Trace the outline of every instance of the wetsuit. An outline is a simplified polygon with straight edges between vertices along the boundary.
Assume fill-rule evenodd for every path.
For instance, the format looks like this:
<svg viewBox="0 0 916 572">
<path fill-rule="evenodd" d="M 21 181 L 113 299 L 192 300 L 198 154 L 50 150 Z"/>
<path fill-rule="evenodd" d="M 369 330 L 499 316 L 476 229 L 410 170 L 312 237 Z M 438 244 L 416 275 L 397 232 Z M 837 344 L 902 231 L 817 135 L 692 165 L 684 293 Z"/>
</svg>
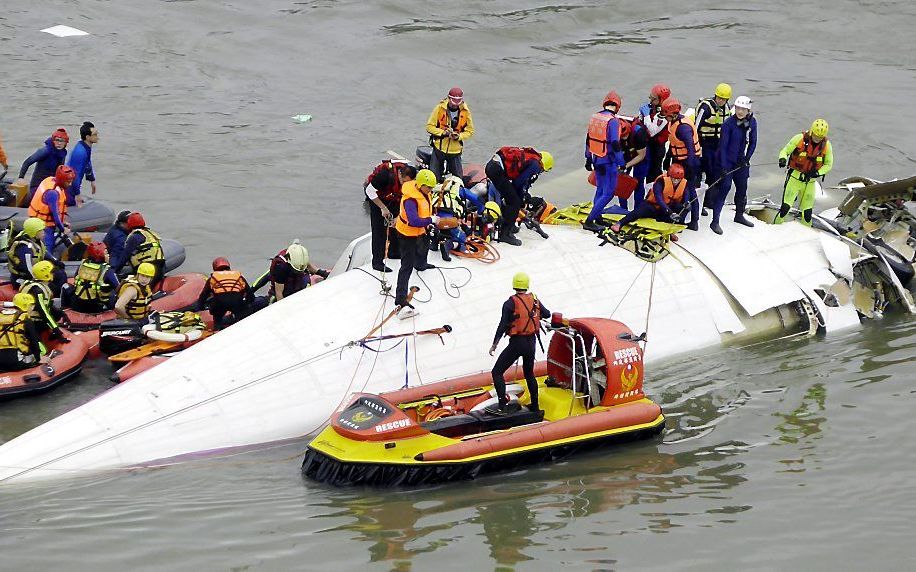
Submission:
<svg viewBox="0 0 916 572">
<path fill-rule="evenodd" d="M 741 121 L 734 115 L 725 120 L 723 126 L 717 154 L 717 158 L 722 176 L 713 205 L 713 221 L 717 224 L 733 182 L 735 186 L 735 193 L 736 219 L 743 216 L 747 201 L 747 188 L 750 171 L 749 165 L 755 150 L 757 141 L 757 126 L 756 119 L 753 114 L 749 114 Z"/>
<path fill-rule="evenodd" d="M 585 222 L 591 222 L 599 219 L 605 208 L 614 196 L 616 188 L 619 168 L 626 163 L 619 138 L 620 130 L 620 121 L 612 111 L 602 110 L 593 116 L 593 123 L 595 117 L 604 116 L 607 122 L 603 141 L 586 138 L 585 147 L 586 169 L 595 169 L 596 191 L 591 210 Z M 599 156 L 596 152 L 605 153 Z"/>
<path fill-rule="evenodd" d="M 504 335 L 509 335 L 509 344 L 499 355 L 491 371 L 493 381 L 502 409 L 507 401 L 504 373 L 514 364 L 518 358 L 522 358 L 522 366 L 525 377 L 532 410 L 538 410 L 538 390 L 537 381 L 534 375 L 534 366 L 537 334 L 541 318 L 549 318 L 550 311 L 532 295 L 527 293 L 517 293 L 504 302 L 501 313 L 501 318 L 494 337 L 493 346 L 497 344 Z M 535 299 L 537 308 L 533 308 L 528 298 Z M 515 331 L 532 332 L 521 335 L 512 334 Z M 522 313 L 516 313 L 516 306 L 522 309 Z"/>
</svg>

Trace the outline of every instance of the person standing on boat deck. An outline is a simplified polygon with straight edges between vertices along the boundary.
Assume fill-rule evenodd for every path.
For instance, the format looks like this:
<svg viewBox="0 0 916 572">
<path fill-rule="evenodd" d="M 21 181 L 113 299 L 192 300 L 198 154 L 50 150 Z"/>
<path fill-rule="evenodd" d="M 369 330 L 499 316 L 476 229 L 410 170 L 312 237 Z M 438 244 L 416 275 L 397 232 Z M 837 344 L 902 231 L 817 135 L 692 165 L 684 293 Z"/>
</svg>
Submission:
<svg viewBox="0 0 916 572">
<path fill-rule="evenodd" d="M 502 203 L 502 225 L 499 235 L 499 241 L 519 247 L 521 242 L 514 234 L 519 230 L 515 223 L 529 188 L 537 179 L 541 173 L 550 171 L 554 165 L 553 155 L 546 151 L 539 151 L 530 147 L 506 147 L 499 148 L 486 165 L 485 170 L 487 177 L 500 195 Z"/>
<path fill-rule="evenodd" d="M 471 113 L 463 97 L 463 91 L 458 87 L 453 87 L 446 98 L 439 102 L 430 114 L 426 128 L 430 136 L 430 143 L 432 150 L 429 167 L 438 180 L 442 179 L 444 166 L 447 165 L 449 173 L 460 178 L 463 178 L 462 155 L 464 142 L 474 134 L 474 128 Z"/>
<path fill-rule="evenodd" d="M 791 138 L 779 155 L 779 166 L 788 168 L 780 210 L 775 220 L 776 225 L 782 222 L 799 196 L 799 208 L 802 212 L 802 223 L 808 226 L 812 226 L 816 187 L 816 178 L 825 176 L 832 168 L 834 160 L 832 146 L 827 137 L 829 126 L 825 119 L 816 119 L 810 129 Z"/>
<path fill-rule="evenodd" d="M 64 164 L 67 154 L 66 147 L 69 141 L 69 136 L 66 130 L 61 127 L 54 131 L 50 137 L 45 141 L 44 146 L 38 149 L 24 161 L 20 169 L 16 184 L 24 184 L 26 173 L 34 163 L 35 167 L 29 185 L 30 190 L 29 199 L 31 199 L 40 183 L 49 177 L 53 177 L 59 166 Z"/>
<path fill-rule="evenodd" d="M 621 137 L 625 161 L 624 169 L 631 173 L 632 177 L 636 179 L 637 185 L 634 191 L 634 207 L 639 205 L 645 198 L 645 181 L 649 170 L 648 149 L 650 139 L 647 130 L 643 124 L 635 120 L 631 122 L 621 120 Z M 628 209 L 628 199 L 619 198 L 621 206 Z"/>
<path fill-rule="evenodd" d="M 620 232 L 622 227 L 640 218 L 653 218 L 661 222 L 678 222 L 684 207 L 687 185 L 683 167 L 674 162 L 669 168 L 666 175 L 659 176 L 654 183 L 652 188 L 645 200 L 618 222 L 609 228 L 614 232 Z M 677 241 L 676 235 L 672 235 L 672 240 Z"/>
<path fill-rule="evenodd" d="M 602 214 L 605 208 L 613 198 L 617 184 L 618 172 L 626 164 L 621 143 L 621 120 L 616 116 L 621 106 L 621 99 L 615 91 L 611 91 L 604 97 L 602 109 L 592 115 L 589 122 L 585 142 L 585 166 L 586 170 L 595 172 L 596 190 L 591 211 L 582 225 L 585 230 L 596 232 L 604 230 Z"/>
<path fill-rule="evenodd" d="M 0 312 L 0 373 L 28 369 L 40 363 L 47 363 L 48 359 L 41 355 L 42 347 L 39 334 L 30 315 L 34 306 L 34 298 L 28 294 L 18 293 L 13 298 L 14 308 L 3 308 Z"/>
<path fill-rule="evenodd" d="M 669 98 L 662 103 L 662 112 L 668 121 L 669 145 L 669 151 L 672 156 L 672 163 L 681 165 L 684 169 L 687 188 L 687 198 L 690 208 L 690 222 L 686 225 L 689 230 L 698 231 L 699 207 L 696 191 L 700 174 L 700 158 L 702 153 L 696 129 L 692 121 L 688 118 L 681 114 L 682 105 L 677 99 Z"/>
<path fill-rule="evenodd" d="M 410 277 L 414 269 L 421 271 L 435 267 L 427 263 L 429 248 L 429 239 L 426 228 L 439 223 L 439 217 L 432 213 L 430 198 L 431 189 L 438 183 L 436 177 L 430 169 L 423 169 L 418 172 L 416 178 L 403 184 L 400 211 L 395 224 L 400 246 L 400 260 L 401 264 L 398 275 L 395 300 L 399 318 L 406 319 L 417 314 L 407 297 Z"/>
<path fill-rule="evenodd" d="M 536 347 L 536 339 L 539 332 L 541 319 L 550 317 L 550 312 L 529 289 L 530 282 L 528 274 L 520 272 L 513 276 L 512 287 L 516 292 L 502 306 L 501 316 L 489 354 L 493 356 L 503 335 L 509 335 L 509 342 L 506 348 L 500 353 L 492 370 L 492 378 L 498 399 L 497 409 L 490 412 L 504 414 L 508 403 L 504 374 L 514 364 L 518 358 L 522 358 L 522 367 L 530 400 L 529 409 L 535 413 L 539 410 L 537 381 L 534 375 L 534 366 Z"/>
<path fill-rule="evenodd" d="M 733 181 L 735 186 L 735 201 L 736 213 L 733 221 L 752 228 L 754 224 L 745 217 L 745 209 L 747 202 L 747 187 L 750 171 L 749 165 L 756 148 L 757 138 L 757 123 L 751 109 L 752 103 L 749 97 L 741 96 L 735 100 L 734 114 L 726 119 L 722 127 L 722 134 L 718 146 L 716 160 L 719 165 L 718 171 L 721 175 L 713 205 L 713 219 L 711 225 L 712 230 L 718 234 L 724 233 L 718 222 Z"/>
<path fill-rule="evenodd" d="M 384 263 L 384 258 L 399 258 L 397 239 L 391 224 L 400 211 L 401 185 L 416 178 L 417 169 L 403 161 L 384 160 L 378 165 L 364 182 L 364 194 L 369 202 L 371 233 L 372 269 L 382 272 L 392 272 Z M 386 243 L 388 250 L 386 254 Z"/>
<path fill-rule="evenodd" d="M 197 304 L 198 309 L 207 307 L 213 318 L 215 330 L 222 329 L 224 320 L 227 313 L 231 313 L 234 323 L 246 317 L 254 300 L 254 296 L 248 283 L 240 272 L 232 270 L 228 258 L 218 257 L 211 262 L 213 271 L 201 292 Z"/>
<path fill-rule="evenodd" d="M 717 151 L 720 139 L 722 125 L 732 112 L 728 103 L 733 92 L 730 84 L 720 83 L 715 88 L 714 96 L 698 102 L 695 120 L 697 130 L 702 151 L 701 162 L 701 175 L 705 174 L 707 188 L 703 202 L 703 216 L 707 214 L 706 209 L 712 208 L 716 195 L 717 183 L 721 175 L 717 158 Z"/>
<path fill-rule="evenodd" d="M 670 88 L 664 84 L 655 84 L 650 91 L 649 101 L 640 107 L 638 120 L 644 125 L 649 136 L 649 144 L 647 150 L 647 159 L 648 163 L 646 176 L 646 180 L 653 180 L 662 174 L 662 166 L 665 154 L 665 146 L 668 141 L 667 121 L 661 110 L 661 103 L 672 95 Z"/>
<path fill-rule="evenodd" d="M 70 231 L 70 225 L 64 222 L 67 213 L 66 190 L 72 183 L 75 177 L 73 170 L 68 166 L 60 165 L 53 176 L 45 178 L 38 186 L 31 198 L 28 211 L 29 217 L 34 217 L 43 220 L 45 224 L 45 233 L 43 239 L 48 252 L 53 252 L 56 241 L 55 235 L 59 233 L 63 237 Z"/>
<path fill-rule="evenodd" d="M 115 223 L 107 232 L 103 239 L 103 243 L 107 246 L 110 261 L 124 260 L 124 250 L 127 237 L 129 233 L 127 226 L 127 221 L 132 211 L 125 210 L 118 213 Z"/>
<path fill-rule="evenodd" d="M 99 136 L 98 130 L 93 123 L 85 121 L 80 128 L 80 140 L 71 151 L 66 163 L 75 171 L 75 179 L 67 193 L 67 206 L 81 205 L 83 200 L 79 197 L 83 177 L 91 183 L 91 194 L 96 195 L 96 181 L 91 160 L 92 146 L 98 142 Z"/>
</svg>

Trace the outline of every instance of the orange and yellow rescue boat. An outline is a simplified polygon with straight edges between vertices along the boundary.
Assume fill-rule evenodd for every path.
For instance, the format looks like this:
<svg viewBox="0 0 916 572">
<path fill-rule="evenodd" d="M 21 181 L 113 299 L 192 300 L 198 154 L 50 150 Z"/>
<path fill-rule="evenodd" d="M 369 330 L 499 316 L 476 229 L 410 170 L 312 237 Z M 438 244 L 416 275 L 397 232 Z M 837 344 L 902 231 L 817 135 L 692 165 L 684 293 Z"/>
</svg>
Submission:
<svg viewBox="0 0 916 572">
<path fill-rule="evenodd" d="M 302 467 L 304 476 L 338 486 L 358 484 L 381 486 L 418 485 L 470 479 L 482 474 L 551 461 L 584 450 L 653 436 L 663 431 L 665 419 L 659 406 L 643 394 L 643 352 L 638 339 L 623 323 L 603 318 L 582 318 L 556 324 L 546 360 L 537 364 L 539 411 L 529 411 L 530 398 L 527 394 L 520 368 L 506 376 L 510 407 L 502 412 L 492 407 L 497 401 L 489 371 L 378 395 L 360 394 L 333 415 L 328 426 L 309 444 Z"/>
</svg>

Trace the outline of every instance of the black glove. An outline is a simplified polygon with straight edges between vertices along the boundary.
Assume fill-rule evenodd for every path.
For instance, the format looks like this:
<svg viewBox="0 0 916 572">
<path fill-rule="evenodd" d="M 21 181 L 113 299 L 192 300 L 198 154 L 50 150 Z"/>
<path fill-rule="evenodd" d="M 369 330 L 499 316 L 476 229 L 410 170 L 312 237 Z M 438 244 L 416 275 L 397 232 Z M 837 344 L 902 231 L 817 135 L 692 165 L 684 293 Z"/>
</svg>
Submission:
<svg viewBox="0 0 916 572">
<path fill-rule="evenodd" d="M 585 167 L 586 171 L 592 171 L 593 169 L 593 164 L 591 158 L 589 157 L 590 158 L 586 158 Z"/>
<path fill-rule="evenodd" d="M 778 162 L 779 167 L 781 168 L 785 168 L 787 165 L 787 159 L 785 158 L 780 158 Z"/>
<path fill-rule="evenodd" d="M 624 165 L 620 165 L 617 170 L 618 172 L 618 174 L 625 174 L 627 170 L 626 166 Z"/>
<path fill-rule="evenodd" d="M 325 279 L 327 279 L 329 275 L 329 271 L 325 269 L 317 269 L 316 274 L 321 277 Z"/>
<path fill-rule="evenodd" d="M 817 170 L 812 170 L 807 173 L 807 177 L 809 181 L 811 181 L 815 180 L 820 176 Z"/>
</svg>

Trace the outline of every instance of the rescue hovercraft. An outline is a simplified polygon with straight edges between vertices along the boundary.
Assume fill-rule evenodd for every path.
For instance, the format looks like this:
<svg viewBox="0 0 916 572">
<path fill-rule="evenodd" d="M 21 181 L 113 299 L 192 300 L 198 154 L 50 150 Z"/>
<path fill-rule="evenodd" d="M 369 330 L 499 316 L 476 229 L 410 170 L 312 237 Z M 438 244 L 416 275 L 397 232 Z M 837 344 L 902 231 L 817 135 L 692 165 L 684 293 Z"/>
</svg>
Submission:
<svg viewBox="0 0 916 572">
<path fill-rule="evenodd" d="M 654 436 L 662 431 L 666 420 L 659 406 L 643 394 L 643 352 L 637 336 L 621 322 L 604 318 L 585 318 L 566 321 L 555 315 L 546 362 L 538 363 L 539 412 L 523 406 L 531 402 L 522 384 L 508 383 L 509 408 L 501 412 L 493 407 L 497 400 L 489 372 L 477 374 L 376 395 L 360 394 L 332 416 L 329 424 L 309 445 L 301 468 L 304 475 L 314 480 L 338 486 L 361 484 L 379 486 L 420 485 L 470 479 L 482 474 L 551 461 L 579 451 Z M 517 367 L 515 376 L 506 379 L 524 379 Z"/>
</svg>

